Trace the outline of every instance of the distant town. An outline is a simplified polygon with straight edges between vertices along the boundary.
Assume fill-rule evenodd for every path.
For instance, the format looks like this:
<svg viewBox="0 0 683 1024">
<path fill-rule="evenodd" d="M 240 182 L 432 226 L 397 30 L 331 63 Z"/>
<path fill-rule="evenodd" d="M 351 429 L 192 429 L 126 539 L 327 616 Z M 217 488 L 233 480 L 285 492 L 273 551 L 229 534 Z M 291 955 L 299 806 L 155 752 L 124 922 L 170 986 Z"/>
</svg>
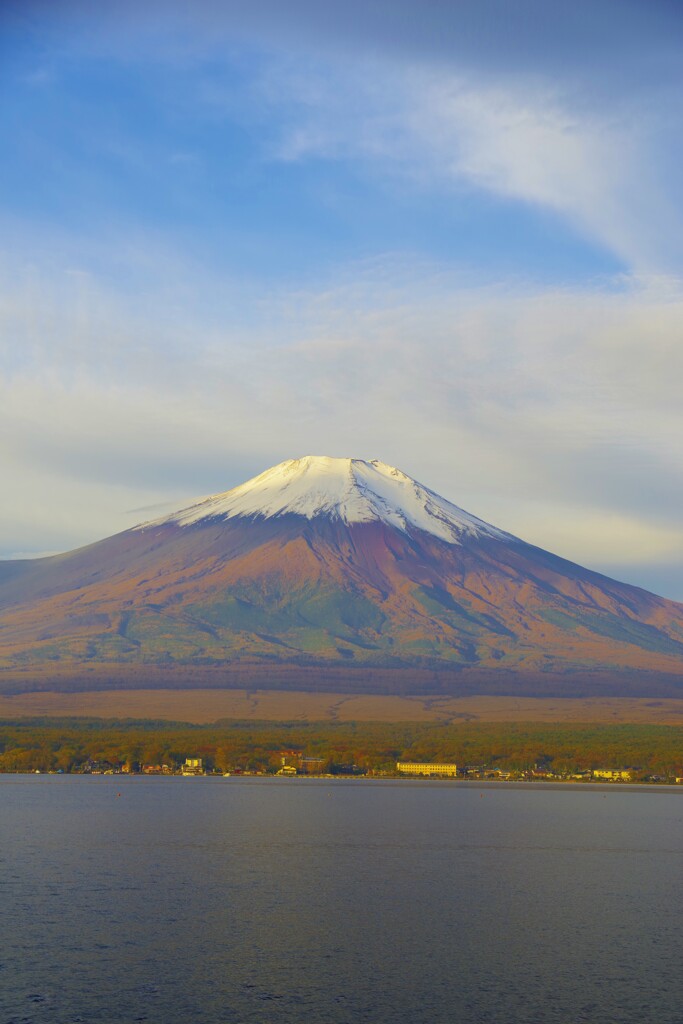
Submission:
<svg viewBox="0 0 683 1024">
<path fill-rule="evenodd" d="M 299 751 L 282 751 L 279 756 L 280 764 L 272 770 L 250 770 L 236 767 L 229 771 L 221 771 L 214 766 L 204 764 L 203 759 L 198 757 L 187 757 L 181 764 L 95 761 L 89 760 L 71 770 L 70 774 L 105 775 L 181 776 L 186 777 L 209 776 L 225 777 L 236 776 L 258 776 L 336 778 L 341 777 L 439 779 L 482 780 L 506 782 L 513 781 L 543 781 L 683 784 L 683 776 L 668 776 L 644 773 L 636 767 L 606 767 L 573 772 L 556 772 L 539 765 L 527 770 L 515 771 L 492 767 L 484 764 L 459 766 L 454 763 L 420 762 L 396 762 L 395 771 L 366 769 L 354 764 L 332 764 L 319 757 L 307 757 Z M 64 774 L 63 770 L 53 769 L 46 774 Z M 32 774 L 42 774 L 37 768 Z"/>
<path fill-rule="evenodd" d="M 683 727 L 623 724 L 435 722 L 410 723 L 354 722 L 323 723 L 226 721 L 202 727 L 142 720 L 31 720 L 0 721 L 0 773 L 206 777 L 257 776 L 279 778 L 391 778 L 471 781 L 680 784 L 683 777 Z"/>
</svg>

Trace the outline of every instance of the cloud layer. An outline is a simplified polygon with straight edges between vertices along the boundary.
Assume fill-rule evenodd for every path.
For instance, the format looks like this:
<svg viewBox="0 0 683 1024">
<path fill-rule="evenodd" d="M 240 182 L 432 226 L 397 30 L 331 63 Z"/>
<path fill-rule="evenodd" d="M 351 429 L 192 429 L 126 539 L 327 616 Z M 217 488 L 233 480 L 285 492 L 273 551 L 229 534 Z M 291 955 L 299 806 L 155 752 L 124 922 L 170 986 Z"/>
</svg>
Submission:
<svg viewBox="0 0 683 1024">
<path fill-rule="evenodd" d="M 59 272 L 24 291 L 13 282 L 14 301 L 3 310 L 3 336 L 25 339 L 19 349 L 8 345 L 0 405 L 8 492 L 2 507 L 2 531 L 19 551 L 39 538 L 40 549 L 67 546 L 133 525 L 127 510 L 159 502 L 180 503 L 197 494 L 225 489 L 285 457 L 314 453 L 380 457 L 399 466 L 473 512 L 558 553 L 598 566 L 636 566 L 672 560 L 683 547 L 679 512 L 683 495 L 679 380 L 683 377 L 683 351 L 679 343 L 683 296 L 631 280 L 609 294 L 592 289 L 556 292 L 470 286 L 444 268 L 395 257 L 347 266 L 334 281 L 294 293 L 290 289 L 260 297 L 260 319 L 234 336 L 200 320 L 203 287 L 211 295 L 214 282 L 196 283 L 191 303 L 174 326 L 127 317 L 127 301 L 81 280 L 82 304 L 77 312 L 67 288 L 60 301 Z M 36 323 L 36 293 L 43 295 L 42 313 Z"/>
</svg>

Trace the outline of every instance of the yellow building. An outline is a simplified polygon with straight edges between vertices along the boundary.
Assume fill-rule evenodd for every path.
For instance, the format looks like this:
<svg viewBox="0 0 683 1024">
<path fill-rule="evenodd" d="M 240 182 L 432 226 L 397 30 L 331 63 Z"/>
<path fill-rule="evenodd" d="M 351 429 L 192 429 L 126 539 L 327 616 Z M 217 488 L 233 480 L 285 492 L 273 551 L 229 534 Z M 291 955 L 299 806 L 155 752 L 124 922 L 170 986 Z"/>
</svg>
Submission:
<svg viewBox="0 0 683 1024">
<path fill-rule="evenodd" d="M 186 776 L 195 776 L 204 774 L 202 763 L 202 759 L 198 758 L 187 758 L 181 768 L 181 775 Z"/>
<path fill-rule="evenodd" d="M 397 762 L 396 766 L 398 773 L 405 774 L 427 776 L 438 776 L 455 777 L 457 774 L 457 766 L 453 763 L 431 763 L 409 762 Z"/>
<path fill-rule="evenodd" d="M 595 769 L 592 774 L 595 779 L 603 779 L 611 781 L 630 781 L 632 777 L 632 773 L 631 770 L 625 769 Z"/>
</svg>

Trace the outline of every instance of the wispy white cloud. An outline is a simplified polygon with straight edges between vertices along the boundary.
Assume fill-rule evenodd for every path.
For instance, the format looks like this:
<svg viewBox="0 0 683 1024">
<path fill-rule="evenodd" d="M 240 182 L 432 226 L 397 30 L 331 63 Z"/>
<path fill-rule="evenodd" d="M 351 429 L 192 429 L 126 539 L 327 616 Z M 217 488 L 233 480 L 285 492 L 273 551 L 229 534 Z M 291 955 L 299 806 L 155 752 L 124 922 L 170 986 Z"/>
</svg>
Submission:
<svg viewBox="0 0 683 1024">
<path fill-rule="evenodd" d="M 593 107 L 583 94 L 539 76 L 468 76 L 441 68 L 387 64 L 367 59 L 320 66 L 311 63 L 290 69 L 281 62 L 273 64 L 260 85 L 270 103 L 286 109 L 285 126 L 271 155 L 289 162 L 314 158 L 361 161 L 381 175 L 401 175 L 428 187 L 477 188 L 507 199 L 540 206 L 566 219 L 571 227 L 618 257 L 631 272 L 642 274 L 682 268 L 682 216 L 662 177 L 663 147 L 677 135 L 676 110 L 663 104 L 657 115 L 631 98 Z"/>
</svg>

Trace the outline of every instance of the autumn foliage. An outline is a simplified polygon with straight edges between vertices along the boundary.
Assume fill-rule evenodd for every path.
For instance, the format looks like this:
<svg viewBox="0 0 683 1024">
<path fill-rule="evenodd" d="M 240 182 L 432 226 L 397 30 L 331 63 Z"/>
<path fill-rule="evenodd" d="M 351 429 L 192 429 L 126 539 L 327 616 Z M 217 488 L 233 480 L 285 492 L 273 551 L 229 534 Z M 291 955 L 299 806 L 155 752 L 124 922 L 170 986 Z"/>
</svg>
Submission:
<svg viewBox="0 0 683 1024">
<path fill-rule="evenodd" d="M 642 776 L 658 773 L 666 776 L 683 775 L 683 727 L 654 725 L 593 725 L 529 723 L 344 723 L 326 724 L 227 722 L 206 727 L 145 721 L 51 720 L 0 722 L 0 771 L 78 771 L 89 761 L 119 765 L 164 764 L 177 768 L 187 756 L 200 756 L 207 768 L 220 771 L 249 770 L 274 771 L 279 766 L 281 750 L 298 750 L 310 757 L 322 758 L 326 769 L 353 764 L 371 772 L 393 771 L 397 759 L 421 761 L 456 761 L 459 765 L 474 764 L 521 771 L 540 764 L 559 772 L 579 771 L 604 766 L 631 766 Z"/>
</svg>

